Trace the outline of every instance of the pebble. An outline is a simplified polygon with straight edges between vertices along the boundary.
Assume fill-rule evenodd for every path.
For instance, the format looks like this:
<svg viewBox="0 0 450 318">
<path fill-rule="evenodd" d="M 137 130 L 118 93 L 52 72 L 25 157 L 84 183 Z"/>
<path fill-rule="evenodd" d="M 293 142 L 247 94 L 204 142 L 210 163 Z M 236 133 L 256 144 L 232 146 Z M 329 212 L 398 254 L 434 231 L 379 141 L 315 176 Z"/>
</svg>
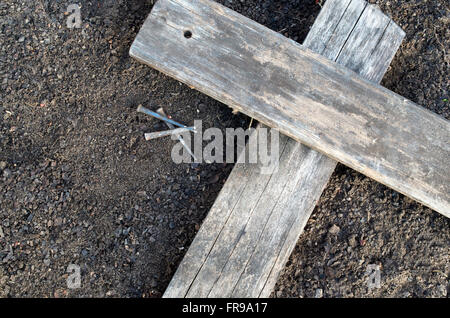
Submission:
<svg viewBox="0 0 450 318">
<path fill-rule="evenodd" d="M 3 170 L 3 175 L 5 178 L 9 178 L 12 174 L 11 170 L 7 169 Z"/>
<path fill-rule="evenodd" d="M 63 221 L 61 217 L 57 217 L 55 220 L 55 226 L 59 226 L 62 225 Z"/>
<path fill-rule="evenodd" d="M 440 283 L 437 287 L 438 297 L 447 297 L 447 287 L 441 284 Z"/>
<path fill-rule="evenodd" d="M 333 225 L 329 230 L 329 233 L 333 235 L 337 235 L 340 231 L 340 229 L 337 225 Z"/>
<path fill-rule="evenodd" d="M 3 161 L 1 161 L 0 164 L 0 170 L 3 170 L 7 167 L 7 163 Z"/>
<path fill-rule="evenodd" d="M 7 284 L 5 287 L 4 285 L 4 290 L 2 291 L 0 291 L 0 296 L 5 297 L 7 297 L 9 295 L 10 291 L 10 288 Z"/>
<path fill-rule="evenodd" d="M 357 245 L 357 236 L 353 234 L 354 235 L 351 235 L 348 241 L 350 246 L 352 247 L 356 247 Z"/>
<path fill-rule="evenodd" d="M 3 229 L 0 225 L 0 238 L 4 238 L 5 236 L 3 230 Z"/>
<path fill-rule="evenodd" d="M 367 242 L 367 240 L 362 238 L 360 240 L 360 244 L 361 246 L 365 246 Z"/>
<path fill-rule="evenodd" d="M 314 297 L 317 298 L 322 298 L 323 296 L 323 290 L 319 288 L 317 290 L 316 288 L 315 295 Z"/>
<path fill-rule="evenodd" d="M 122 230 L 122 234 L 126 236 L 128 235 L 131 229 L 131 227 L 129 227 L 127 228 Z"/>
</svg>

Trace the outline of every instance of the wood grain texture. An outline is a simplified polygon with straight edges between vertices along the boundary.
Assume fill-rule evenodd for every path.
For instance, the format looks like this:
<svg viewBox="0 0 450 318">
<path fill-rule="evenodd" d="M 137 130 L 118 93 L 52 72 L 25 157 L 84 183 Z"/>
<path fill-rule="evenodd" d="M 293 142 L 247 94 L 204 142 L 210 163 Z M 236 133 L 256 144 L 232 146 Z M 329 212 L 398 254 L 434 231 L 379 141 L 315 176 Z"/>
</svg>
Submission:
<svg viewBox="0 0 450 318">
<path fill-rule="evenodd" d="M 336 165 L 335 161 L 285 136 L 280 136 L 283 149 L 278 172 L 270 178 L 259 173 L 260 166 L 247 164 L 236 165 L 233 171 L 173 278 L 163 297 L 207 296 L 212 297 L 268 297 L 272 291 L 279 275 L 286 263 Z M 372 11 L 372 15 L 380 16 L 377 23 L 369 23 L 360 17 L 367 4 L 362 0 L 353 0 L 352 8 L 359 7 L 359 11 L 343 17 L 349 6 L 350 0 L 342 8 L 340 0 L 328 0 L 308 35 L 304 45 L 331 59 L 336 59 L 357 23 L 365 25 L 366 29 L 358 27 L 358 36 L 353 36 L 351 41 L 372 40 L 365 35 L 376 29 L 385 29 L 388 22 L 394 32 L 386 33 L 380 38 L 372 39 L 379 44 L 372 50 L 365 45 L 364 53 L 355 58 L 353 66 L 369 80 L 380 82 L 405 33 L 389 21 L 383 25 L 384 15 L 378 10 Z M 251 216 L 245 218 L 236 204 L 229 204 L 235 200 L 242 200 L 243 195 L 248 205 L 252 207 Z M 242 191 L 247 188 L 254 188 L 259 186 L 259 191 L 253 191 L 252 197 Z M 239 220 L 237 226 L 228 220 L 233 218 Z M 383 54 L 373 54 L 379 51 L 378 46 L 384 48 Z M 251 177 L 243 177 L 242 171 L 246 171 Z M 220 225 L 211 230 L 211 224 Z M 348 53 L 342 52 L 341 59 Z M 231 240 L 237 244 L 230 244 Z"/>
<path fill-rule="evenodd" d="M 333 61 L 335 61 L 348 39 L 361 15 L 367 5 L 366 1 L 338 0 L 332 0 L 326 3 L 324 9 L 322 9 L 314 24 L 318 26 L 311 29 L 306 38 L 303 45 L 311 50 L 324 56 Z M 376 19 L 383 19 L 384 15 L 376 15 Z M 325 8 L 333 8 L 331 11 Z M 370 37 L 366 38 L 370 41 Z"/>
<path fill-rule="evenodd" d="M 260 121 L 350 167 L 420 202 L 445 215 L 450 216 L 450 148 L 448 142 L 450 135 L 450 125 L 445 119 L 382 87 L 363 79 L 355 73 L 223 6 L 208 0 L 160 0 L 156 4 L 134 42 L 130 51 L 132 56 L 171 76 Z M 186 30 L 193 34 L 188 38 L 184 37 Z"/>
</svg>

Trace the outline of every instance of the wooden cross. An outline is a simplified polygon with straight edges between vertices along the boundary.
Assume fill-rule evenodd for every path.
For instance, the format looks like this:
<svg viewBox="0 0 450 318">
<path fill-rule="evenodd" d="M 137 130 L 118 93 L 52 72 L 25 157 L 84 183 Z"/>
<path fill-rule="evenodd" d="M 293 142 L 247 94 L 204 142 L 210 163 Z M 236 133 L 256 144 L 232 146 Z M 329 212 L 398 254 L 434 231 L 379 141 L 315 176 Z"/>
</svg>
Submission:
<svg viewBox="0 0 450 318">
<path fill-rule="evenodd" d="M 404 36 L 404 32 L 392 21 L 373 6 L 362 0 L 328 0 L 302 46 L 216 3 L 206 0 L 160 0 L 154 7 L 132 46 L 130 54 L 139 60 L 282 132 L 280 168 L 275 175 L 259 175 L 259 167 L 248 165 L 236 165 L 165 293 L 164 297 L 264 297 L 270 295 L 277 279 L 332 173 L 338 161 L 430 207 L 446 216 L 450 216 L 450 179 L 447 173 L 450 169 L 450 126 L 447 121 L 404 98 L 378 86 Z"/>
</svg>

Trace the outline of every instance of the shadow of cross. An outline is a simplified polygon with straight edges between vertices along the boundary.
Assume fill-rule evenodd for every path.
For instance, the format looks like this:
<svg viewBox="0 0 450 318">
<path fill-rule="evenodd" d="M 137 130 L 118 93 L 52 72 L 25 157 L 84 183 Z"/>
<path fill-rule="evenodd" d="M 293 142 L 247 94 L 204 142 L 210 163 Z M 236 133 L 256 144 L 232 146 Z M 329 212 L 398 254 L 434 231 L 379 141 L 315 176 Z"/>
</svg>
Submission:
<svg viewBox="0 0 450 318">
<path fill-rule="evenodd" d="M 265 297 L 270 295 L 275 283 L 336 165 L 335 159 L 449 217 L 449 178 L 447 174 L 450 130 L 448 122 L 398 95 L 378 86 L 404 36 L 404 32 L 391 20 L 375 7 L 362 0 L 328 0 L 302 46 L 212 1 L 159 0 L 133 44 L 130 54 L 137 59 L 286 134 L 280 141 L 280 164 L 277 174 L 259 174 L 260 166 L 236 165 L 166 291 L 163 297 Z"/>
</svg>

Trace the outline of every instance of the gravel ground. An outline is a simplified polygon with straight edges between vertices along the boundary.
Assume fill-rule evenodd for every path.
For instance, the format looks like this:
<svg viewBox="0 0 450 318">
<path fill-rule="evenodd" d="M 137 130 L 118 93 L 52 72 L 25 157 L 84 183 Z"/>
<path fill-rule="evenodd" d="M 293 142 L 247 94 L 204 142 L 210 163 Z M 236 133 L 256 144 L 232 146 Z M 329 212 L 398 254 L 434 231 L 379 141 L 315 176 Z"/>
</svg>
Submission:
<svg viewBox="0 0 450 318">
<path fill-rule="evenodd" d="M 82 29 L 66 28 L 66 10 L 71 0 L 1 0 L 0 12 L 0 297 L 160 297 L 231 170 L 232 165 L 177 165 L 168 160 L 174 141 L 163 139 L 145 142 L 142 133 L 166 128 L 161 123 L 134 111 L 139 103 L 153 109 L 161 106 L 176 119 L 188 124 L 202 118 L 204 128 L 215 126 L 219 128 L 249 126 L 249 117 L 233 115 L 227 107 L 129 58 L 127 51 L 154 2 L 150 0 L 106 0 L 76 1 L 81 5 Z M 448 219 L 343 166 L 339 166 L 325 192 L 276 287 L 274 297 L 447 297 L 450 271 L 449 252 L 450 232 Z M 375 2 L 407 32 L 407 36 L 382 85 L 449 119 L 448 85 L 450 7 L 446 0 L 383 1 Z M 303 41 L 321 7 L 314 0 L 259 1 L 255 0 L 224 0 L 219 2 L 299 42 Z M 70 263 L 81 266 L 82 281 L 80 289 L 68 289 L 66 269 Z M 381 267 L 381 286 L 368 291 L 365 272 L 369 263 Z"/>
</svg>

